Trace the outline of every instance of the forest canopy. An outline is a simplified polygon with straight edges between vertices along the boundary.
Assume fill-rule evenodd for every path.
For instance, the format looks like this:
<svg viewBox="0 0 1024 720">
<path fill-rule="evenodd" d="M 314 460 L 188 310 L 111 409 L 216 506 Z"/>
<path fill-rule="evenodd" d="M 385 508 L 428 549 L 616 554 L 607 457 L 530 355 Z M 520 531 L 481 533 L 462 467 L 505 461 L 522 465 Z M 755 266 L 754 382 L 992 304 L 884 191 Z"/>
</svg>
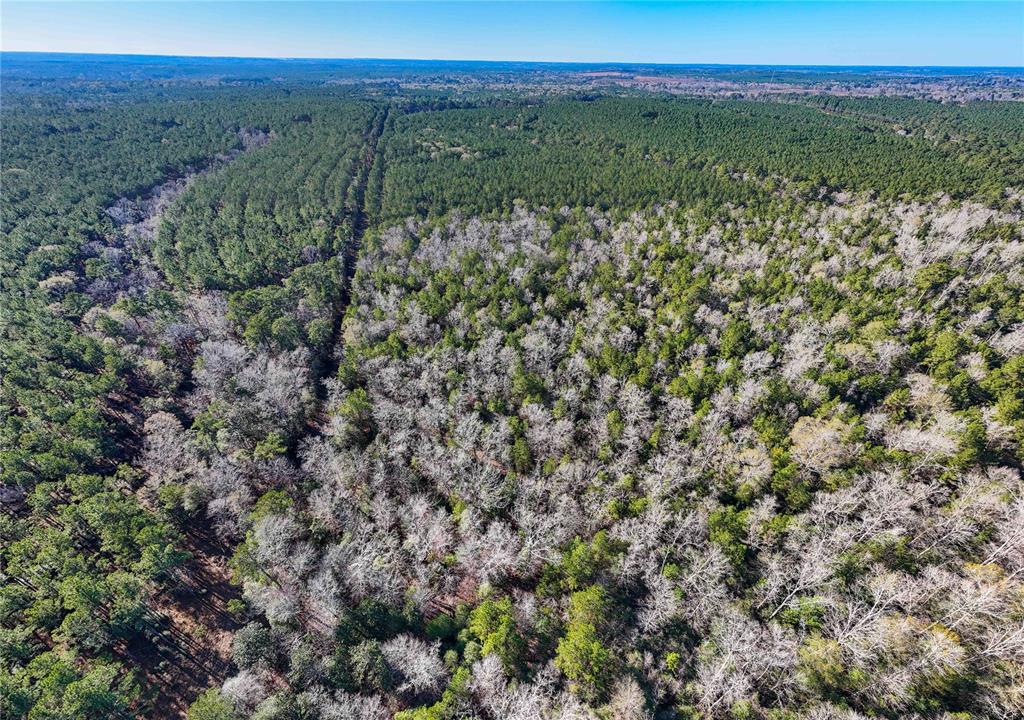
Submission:
<svg viewBox="0 0 1024 720">
<path fill-rule="evenodd" d="M 737 98 L 668 96 L 631 87 L 579 87 L 574 69 L 334 63 L 310 69 L 261 61 L 47 65 L 25 58 L 5 78 L 0 313 L 0 716 L 33 720 L 184 717 L 193 720 L 717 719 L 1014 718 L 1024 714 L 1024 177 L 1024 110 L 1019 103 L 797 93 Z M 857 88 L 890 82 L 865 70 Z M 766 78 L 737 68 L 728 80 Z"/>
</svg>

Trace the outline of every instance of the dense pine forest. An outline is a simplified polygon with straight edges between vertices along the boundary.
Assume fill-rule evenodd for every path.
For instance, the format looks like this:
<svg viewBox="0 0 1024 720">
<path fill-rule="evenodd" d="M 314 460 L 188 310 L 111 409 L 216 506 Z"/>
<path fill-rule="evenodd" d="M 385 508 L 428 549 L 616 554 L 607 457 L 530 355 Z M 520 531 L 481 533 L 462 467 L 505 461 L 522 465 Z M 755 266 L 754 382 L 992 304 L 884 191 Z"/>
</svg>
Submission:
<svg viewBox="0 0 1024 720">
<path fill-rule="evenodd" d="M 186 718 L 190 720 L 804 720 L 1021 718 L 1024 704 L 1024 104 L 967 98 L 939 103 L 878 73 L 779 72 L 795 91 L 747 98 L 582 83 L 571 66 L 134 60 L 3 56 L 0 310 L 0 717 L 39 720 Z M 961 93 L 991 79 L 932 72 L 915 81 Z M 877 97 L 807 91 L 807 83 L 824 83 L 886 89 Z M 716 82 L 764 83 L 761 70 L 706 70 Z"/>
</svg>

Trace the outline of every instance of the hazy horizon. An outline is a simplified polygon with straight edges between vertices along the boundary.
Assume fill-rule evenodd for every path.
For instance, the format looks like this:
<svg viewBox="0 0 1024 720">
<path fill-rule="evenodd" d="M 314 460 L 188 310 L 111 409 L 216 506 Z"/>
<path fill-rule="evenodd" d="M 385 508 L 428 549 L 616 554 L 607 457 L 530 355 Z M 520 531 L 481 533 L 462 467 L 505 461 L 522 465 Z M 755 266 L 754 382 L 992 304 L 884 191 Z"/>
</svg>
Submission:
<svg viewBox="0 0 1024 720">
<path fill-rule="evenodd" d="M 481 58 L 458 58 L 359 56 L 310 57 L 251 55 L 175 54 L 132 52 L 87 52 L 65 51 L 11 50 L 2 49 L 0 55 L 28 55 L 104 58 L 213 60 L 220 61 L 264 61 L 309 63 L 324 62 L 438 63 L 545 65 L 611 66 L 621 67 L 634 66 L 689 67 L 820 69 L 825 68 L 845 69 L 972 70 L 1007 70 L 1024 72 L 1024 65 L 927 65 L 921 64 L 899 65 L 805 63 L 783 63 L 671 62 L 651 62 L 610 59 L 599 61 L 518 60 L 495 57 Z"/>
</svg>

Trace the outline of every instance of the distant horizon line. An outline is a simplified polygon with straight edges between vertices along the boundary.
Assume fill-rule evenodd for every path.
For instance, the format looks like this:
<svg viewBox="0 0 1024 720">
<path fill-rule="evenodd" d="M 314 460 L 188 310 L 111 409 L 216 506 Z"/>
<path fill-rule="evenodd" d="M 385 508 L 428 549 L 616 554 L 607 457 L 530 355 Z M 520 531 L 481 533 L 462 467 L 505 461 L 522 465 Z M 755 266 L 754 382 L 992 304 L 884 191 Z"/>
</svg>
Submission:
<svg viewBox="0 0 1024 720">
<path fill-rule="evenodd" d="M 760 62 L 756 63 L 732 63 L 691 61 L 681 62 L 612 60 L 521 60 L 484 58 L 454 58 L 338 57 L 236 55 L 212 55 L 121 52 L 101 53 L 76 51 L 22 50 L 0 50 L 0 56 L 10 55 L 84 56 L 98 58 L 134 58 L 214 60 L 254 60 L 288 62 L 367 62 L 476 63 L 539 65 L 572 65 L 583 66 L 602 65 L 625 66 L 630 65 L 676 67 L 758 68 L 762 67 L 819 69 L 824 68 L 849 69 L 946 69 L 969 70 L 1001 70 L 1024 71 L 1024 65 L 906 65 L 840 64 L 818 63 L 813 64 Z"/>
</svg>

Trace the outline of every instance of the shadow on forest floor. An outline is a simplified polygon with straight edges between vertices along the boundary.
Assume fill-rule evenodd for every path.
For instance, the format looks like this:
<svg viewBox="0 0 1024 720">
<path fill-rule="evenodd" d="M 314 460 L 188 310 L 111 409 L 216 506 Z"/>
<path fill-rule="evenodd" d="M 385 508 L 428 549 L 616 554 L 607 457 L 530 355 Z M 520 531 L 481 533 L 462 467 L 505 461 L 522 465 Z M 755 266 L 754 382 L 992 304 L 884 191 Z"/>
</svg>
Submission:
<svg viewBox="0 0 1024 720">
<path fill-rule="evenodd" d="M 239 589 L 230 582 L 231 573 L 227 564 L 228 550 L 210 534 L 192 527 L 183 538 L 181 549 L 191 552 L 192 558 L 183 566 L 182 581 L 154 598 L 153 608 L 161 620 L 160 630 L 152 640 L 141 635 L 125 648 L 125 656 L 141 671 L 145 684 L 139 710 L 140 718 L 184 718 L 190 703 L 207 688 L 220 685 L 232 673 L 231 646 L 234 632 L 242 626 L 227 609 L 228 601 L 239 597 Z"/>
</svg>

